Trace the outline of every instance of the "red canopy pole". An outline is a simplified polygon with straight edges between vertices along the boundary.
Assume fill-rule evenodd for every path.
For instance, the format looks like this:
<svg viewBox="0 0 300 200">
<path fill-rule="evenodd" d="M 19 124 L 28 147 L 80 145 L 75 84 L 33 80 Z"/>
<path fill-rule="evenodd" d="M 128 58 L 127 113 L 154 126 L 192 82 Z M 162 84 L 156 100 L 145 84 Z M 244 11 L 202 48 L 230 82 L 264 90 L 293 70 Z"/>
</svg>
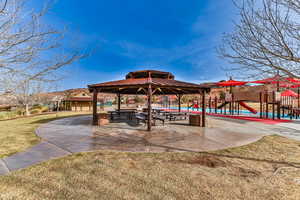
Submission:
<svg viewBox="0 0 300 200">
<path fill-rule="evenodd" d="M 232 112 L 232 85 L 230 85 L 230 92 L 231 98 L 229 104 L 229 113 L 231 116 Z"/>
<path fill-rule="evenodd" d="M 280 110 L 281 104 L 281 100 L 279 100 L 277 104 L 277 118 L 280 119 L 281 117 Z"/>
<path fill-rule="evenodd" d="M 299 86 L 297 91 L 298 93 L 298 110 L 300 107 L 300 96 L 299 98 L 300 93 L 300 89 Z"/>
<path fill-rule="evenodd" d="M 272 96 L 273 94 L 272 100 L 273 98 L 272 107 L 272 118 L 274 121 L 275 117 L 275 91 L 273 91 Z"/>
<path fill-rule="evenodd" d="M 149 84 L 148 89 L 148 125 L 147 130 L 150 131 L 151 131 L 152 127 L 152 104 L 151 106 L 152 102 L 152 89 L 151 84 Z"/>
<path fill-rule="evenodd" d="M 269 100 L 268 102 L 269 98 L 268 91 L 266 93 L 266 118 L 268 119 L 269 115 L 268 111 L 269 113 Z"/>
<path fill-rule="evenodd" d="M 279 81 L 277 81 L 277 92 L 279 92 Z M 277 71 L 277 76 L 279 76 L 279 71 Z"/>
<path fill-rule="evenodd" d="M 202 93 L 202 127 L 205 127 L 206 125 L 205 121 L 207 120 L 205 118 L 206 114 L 206 110 L 205 105 L 206 107 L 205 100 L 205 90 L 203 90 Z"/>
</svg>

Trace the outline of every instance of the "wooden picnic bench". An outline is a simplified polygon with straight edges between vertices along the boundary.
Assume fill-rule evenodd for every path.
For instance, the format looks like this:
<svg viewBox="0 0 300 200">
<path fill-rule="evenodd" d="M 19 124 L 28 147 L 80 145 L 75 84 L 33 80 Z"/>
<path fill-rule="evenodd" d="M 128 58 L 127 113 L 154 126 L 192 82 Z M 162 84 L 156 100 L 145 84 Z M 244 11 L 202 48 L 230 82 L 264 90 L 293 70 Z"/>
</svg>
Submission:
<svg viewBox="0 0 300 200">
<path fill-rule="evenodd" d="M 122 116 L 127 116 L 125 117 L 129 120 L 132 120 L 133 118 L 134 115 L 135 117 L 136 110 L 134 109 L 121 109 L 123 110 L 109 111 L 111 121 L 112 120 L 113 120 L 117 118 L 120 118 Z"/>
<path fill-rule="evenodd" d="M 171 112 L 167 115 L 169 115 L 169 120 L 171 121 L 182 120 L 186 120 L 188 115 L 186 114 L 188 113 L 178 112 Z"/>
<path fill-rule="evenodd" d="M 148 114 L 146 113 L 138 113 L 140 114 L 136 114 L 136 116 L 135 116 L 138 121 L 138 124 L 141 120 L 143 123 L 147 123 L 148 119 Z M 164 126 L 165 122 L 165 119 L 163 117 L 155 115 L 152 116 L 153 124 L 156 125 L 156 121 L 161 121 L 163 124 Z"/>
</svg>

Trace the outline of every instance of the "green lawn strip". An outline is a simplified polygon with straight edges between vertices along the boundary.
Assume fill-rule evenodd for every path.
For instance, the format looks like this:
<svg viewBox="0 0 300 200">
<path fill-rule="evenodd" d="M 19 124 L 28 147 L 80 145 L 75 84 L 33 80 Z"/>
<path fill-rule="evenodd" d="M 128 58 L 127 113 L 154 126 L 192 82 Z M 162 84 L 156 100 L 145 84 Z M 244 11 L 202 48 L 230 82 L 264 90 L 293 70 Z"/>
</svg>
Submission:
<svg viewBox="0 0 300 200">
<path fill-rule="evenodd" d="M 57 114 L 40 115 L 29 117 L 27 117 L 4 121 L 0 121 L 0 158 L 6 157 L 15 153 L 23 151 L 32 146 L 38 143 L 40 139 L 35 133 L 35 129 L 42 124 L 54 120 L 67 117 L 81 115 L 84 113 L 72 112 L 61 112 Z"/>
</svg>

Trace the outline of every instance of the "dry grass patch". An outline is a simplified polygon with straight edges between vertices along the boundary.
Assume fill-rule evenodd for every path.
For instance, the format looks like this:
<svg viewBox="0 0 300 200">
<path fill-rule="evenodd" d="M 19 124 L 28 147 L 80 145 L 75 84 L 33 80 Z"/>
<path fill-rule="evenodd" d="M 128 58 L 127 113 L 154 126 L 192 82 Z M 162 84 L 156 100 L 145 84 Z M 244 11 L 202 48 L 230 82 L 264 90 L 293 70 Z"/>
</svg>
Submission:
<svg viewBox="0 0 300 200">
<path fill-rule="evenodd" d="M 44 123 L 60 118 L 77 115 L 80 113 L 72 112 L 62 112 L 57 114 L 51 114 L 34 116 L 30 117 L 20 118 L 12 120 L 0 121 L 0 158 L 22 151 L 38 143 L 41 139 L 33 132 L 40 124 Z"/>
<path fill-rule="evenodd" d="M 81 153 L 59 159 L 46 162 L 36 166 L 13 173 L 7 176 L 0 177 L 0 199 L 124 199 L 223 199 L 252 199 L 280 199 L 291 200 L 300 199 L 300 183 L 296 183 L 300 176 L 300 169 L 296 167 L 300 164 L 300 142 L 277 136 L 267 136 L 258 142 L 245 146 L 228 150 L 205 153 L 128 153 L 101 151 L 86 153 Z"/>
</svg>

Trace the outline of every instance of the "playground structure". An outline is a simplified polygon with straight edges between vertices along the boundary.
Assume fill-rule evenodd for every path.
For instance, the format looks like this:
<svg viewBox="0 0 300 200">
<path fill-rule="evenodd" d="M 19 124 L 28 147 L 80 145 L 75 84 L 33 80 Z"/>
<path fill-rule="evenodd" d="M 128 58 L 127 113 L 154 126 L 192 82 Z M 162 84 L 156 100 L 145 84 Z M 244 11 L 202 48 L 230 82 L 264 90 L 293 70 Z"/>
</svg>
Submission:
<svg viewBox="0 0 300 200">
<path fill-rule="evenodd" d="M 299 86 L 298 89 L 298 93 L 291 90 L 285 90 L 286 86 L 278 85 L 279 81 L 274 81 L 270 84 L 266 84 L 259 86 L 252 86 L 231 88 L 230 91 L 225 94 L 225 99 L 219 100 L 215 100 L 214 103 L 207 103 L 210 104 L 216 104 L 215 102 L 221 101 L 217 108 L 221 109 L 221 113 L 227 114 L 226 109 L 228 104 L 228 113 L 232 115 L 246 114 L 241 108 L 256 116 L 260 118 L 264 118 L 268 119 L 270 118 L 275 119 L 288 118 L 292 119 L 294 118 L 298 119 L 300 112 Z M 258 108 L 251 107 L 248 103 L 254 104 L 258 105 Z M 295 85 L 290 83 L 287 87 L 296 88 Z M 242 90 L 246 88 L 248 90 Z M 280 90 L 284 89 L 284 91 Z"/>
<path fill-rule="evenodd" d="M 200 96 L 188 101 L 186 106 L 179 109 L 186 112 L 201 111 L 204 104 L 206 113 L 226 115 L 248 115 L 259 118 L 266 119 L 298 119 L 300 115 L 300 94 L 299 96 L 300 80 L 292 78 L 277 75 L 273 77 L 263 80 L 248 82 L 230 80 L 216 83 L 216 88 L 224 89 L 217 94 L 209 93 L 204 100 L 203 104 L 203 98 Z M 173 98 L 168 98 L 165 102 L 160 104 L 160 106 L 169 109 L 176 109 L 177 100 Z M 244 86 L 250 83 L 253 83 L 257 85 Z M 292 88 L 297 88 L 297 92 L 293 92 Z"/>
</svg>

